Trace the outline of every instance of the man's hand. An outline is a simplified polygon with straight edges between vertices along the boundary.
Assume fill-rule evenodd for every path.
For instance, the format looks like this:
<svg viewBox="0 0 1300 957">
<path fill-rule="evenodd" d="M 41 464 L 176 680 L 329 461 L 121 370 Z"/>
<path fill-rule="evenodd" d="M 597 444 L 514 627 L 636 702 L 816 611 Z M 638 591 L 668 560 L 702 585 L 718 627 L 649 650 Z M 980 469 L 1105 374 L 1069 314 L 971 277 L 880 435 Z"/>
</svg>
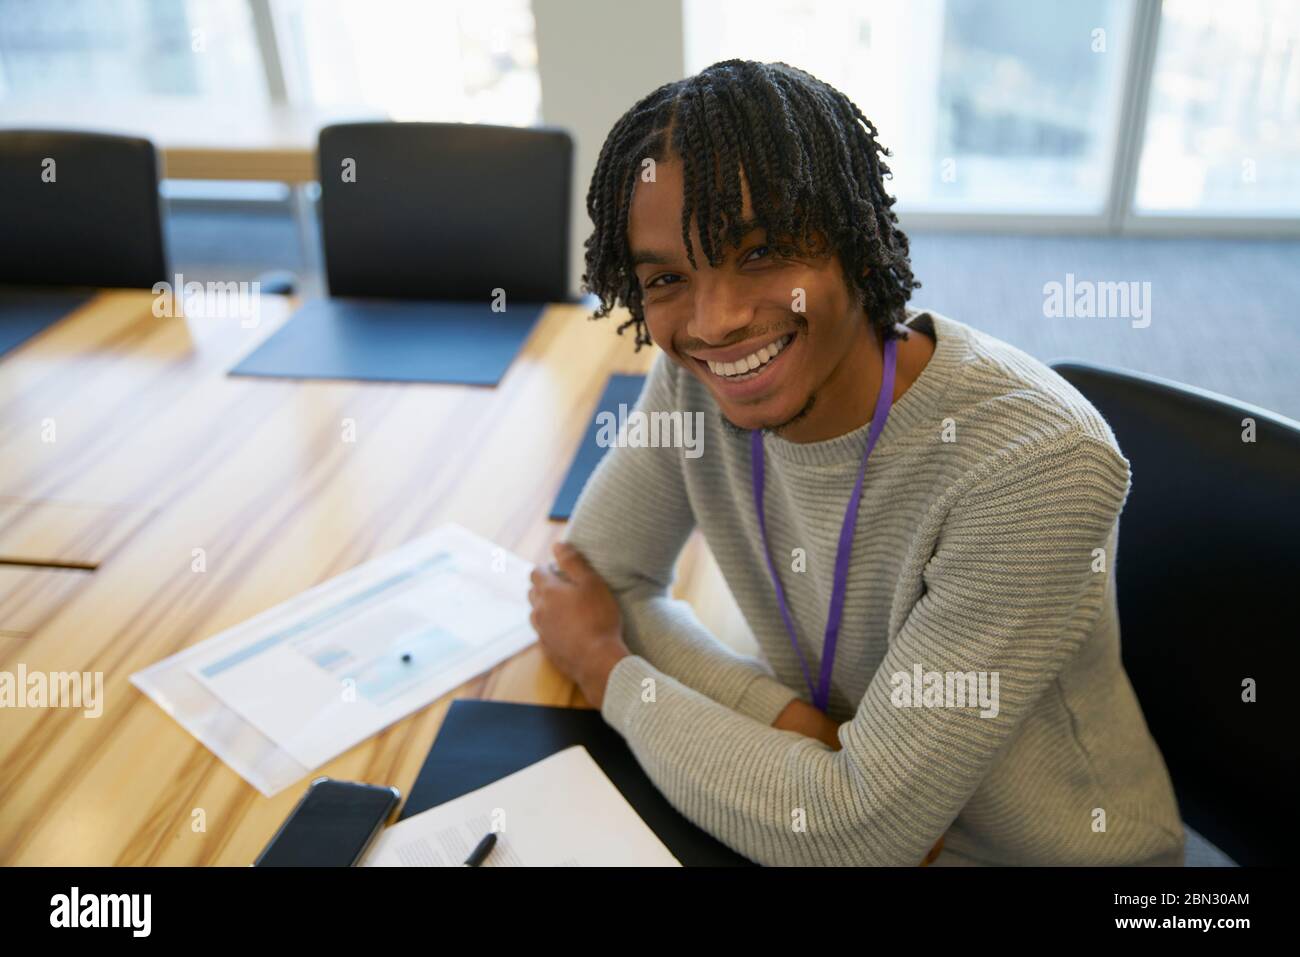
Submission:
<svg viewBox="0 0 1300 957">
<path fill-rule="evenodd" d="M 601 707 L 609 675 L 618 661 L 630 654 L 623 640 L 621 614 L 617 601 L 606 584 L 576 549 L 566 543 L 558 543 L 552 547 L 556 560 L 551 567 L 537 566 L 530 575 L 532 587 L 527 595 L 532 608 L 530 621 L 548 658 L 563 673 L 577 684 L 587 701 L 596 709 Z"/>
<path fill-rule="evenodd" d="M 791 731 L 820 740 L 833 750 L 840 750 L 841 746 L 838 737 L 838 724 L 816 708 L 798 699 L 793 699 L 782 711 L 772 724 L 774 728 Z"/>
</svg>

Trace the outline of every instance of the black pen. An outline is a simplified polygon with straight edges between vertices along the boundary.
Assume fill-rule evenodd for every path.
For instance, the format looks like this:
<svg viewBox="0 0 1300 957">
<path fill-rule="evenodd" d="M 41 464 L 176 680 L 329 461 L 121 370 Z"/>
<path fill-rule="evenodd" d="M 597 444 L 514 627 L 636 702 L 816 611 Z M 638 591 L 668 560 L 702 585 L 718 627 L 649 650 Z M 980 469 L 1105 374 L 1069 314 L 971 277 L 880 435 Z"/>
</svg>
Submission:
<svg viewBox="0 0 1300 957">
<path fill-rule="evenodd" d="M 461 866 L 472 867 L 476 867 L 481 865 L 488 855 L 496 843 L 496 832 L 489 832 L 478 844 Z"/>
</svg>

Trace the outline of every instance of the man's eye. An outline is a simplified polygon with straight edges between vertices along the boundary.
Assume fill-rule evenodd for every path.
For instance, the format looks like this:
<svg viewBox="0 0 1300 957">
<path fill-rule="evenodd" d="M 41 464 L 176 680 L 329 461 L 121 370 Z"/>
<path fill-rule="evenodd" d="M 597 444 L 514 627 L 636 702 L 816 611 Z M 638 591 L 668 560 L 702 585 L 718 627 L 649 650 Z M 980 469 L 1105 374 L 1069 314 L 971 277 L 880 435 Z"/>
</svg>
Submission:
<svg viewBox="0 0 1300 957">
<path fill-rule="evenodd" d="M 771 247 L 764 244 L 763 246 L 755 247 L 747 256 L 745 260 L 747 262 L 755 258 L 763 258 L 771 252 Z M 762 255 L 755 257 L 756 253 L 761 253 Z"/>
<path fill-rule="evenodd" d="M 662 285 L 660 280 L 680 278 L 677 274 L 664 274 L 651 280 L 646 285 L 646 289 Z"/>
</svg>

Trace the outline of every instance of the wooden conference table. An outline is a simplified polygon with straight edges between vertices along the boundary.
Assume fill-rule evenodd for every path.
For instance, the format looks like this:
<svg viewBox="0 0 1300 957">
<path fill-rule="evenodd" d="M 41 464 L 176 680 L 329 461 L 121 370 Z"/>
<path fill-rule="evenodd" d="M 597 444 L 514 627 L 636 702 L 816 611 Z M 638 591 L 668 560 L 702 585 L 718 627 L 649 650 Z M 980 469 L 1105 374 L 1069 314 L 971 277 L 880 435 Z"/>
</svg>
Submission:
<svg viewBox="0 0 1300 957">
<path fill-rule="evenodd" d="M 249 864 L 297 801 L 308 779 L 267 800 L 128 682 L 131 674 L 448 521 L 455 521 L 532 561 L 544 561 L 564 527 L 545 518 L 609 373 L 646 371 L 653 354 L 614 334 L 617 317 L 591 323 L 583 306 L 551 306 L 498 388 L 230 378 L 226 370 L 283 322 L 294 303 L 264 296 L 259 327 L 245 330 L 234 318 L 155 319 L 149 291 L 107 291 L 0 361 L 0 671 L 103 671 L 104 713 L 93 719 L 74 709 L 0 709 L 0 864 L 72 865 Z M 452 698 L 465 697 L 556 705 L 582 705 L 581 696 L 535 645 L 318 769 L 337 778 L 395 785 L 407 795 Z M 716 631 L 736 626 L 735 613 L 707 549 L 694 539 L 682 558 L 678 591 Z M 343 442 L 342 420 L 355 421 L 355 442 Z M 194 549 L 204 549 L 206 571 L 192 571 Z"/>
</svg>

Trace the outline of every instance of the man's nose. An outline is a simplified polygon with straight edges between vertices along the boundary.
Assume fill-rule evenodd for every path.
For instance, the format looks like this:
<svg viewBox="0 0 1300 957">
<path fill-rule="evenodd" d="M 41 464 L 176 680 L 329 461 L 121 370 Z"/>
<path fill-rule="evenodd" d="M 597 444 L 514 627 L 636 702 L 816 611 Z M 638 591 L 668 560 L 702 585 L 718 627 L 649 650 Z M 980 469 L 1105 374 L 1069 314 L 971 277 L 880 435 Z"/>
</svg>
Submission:
<svg viewBox="0 0 1300 957">
<path fill-rule="evenodd" d="M 756 304 L 752 297 L 746 296 L 731 283 L 723 281 L 706 281 L 697 283 L 697 290 L 694 299 L 692 316 L 687 326 L 687 332 L 692 337 L 713 345 L 725 342 L 738 331 L 752 324 L 755 318 Z"/>
</svg>

